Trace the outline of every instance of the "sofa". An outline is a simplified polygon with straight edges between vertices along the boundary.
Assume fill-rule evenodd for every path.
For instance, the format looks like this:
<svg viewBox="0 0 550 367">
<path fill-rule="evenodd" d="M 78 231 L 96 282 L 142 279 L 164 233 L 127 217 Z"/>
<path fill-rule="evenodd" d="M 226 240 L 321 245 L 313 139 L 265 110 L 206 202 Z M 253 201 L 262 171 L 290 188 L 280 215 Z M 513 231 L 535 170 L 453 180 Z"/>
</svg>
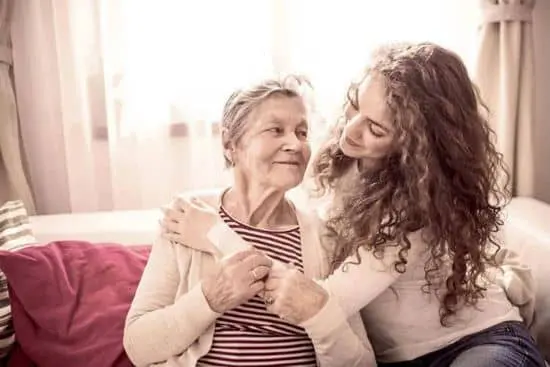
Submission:
<svg viewBox="0 0 550 367">
<path fill-rule="evenodd" d="M 158 229 L 159 210 L 139 210 L 38 216 L 30 217 L 30 224 L 38 245 L 26 248 L 15 253 L 0 253 L 0 266 L 7 276 L 10 290 L 13 324 L 17 341 L 7 363 L 9 367 L 54 366 L 63 365 L 70 366 L 119 367 L 132 366 L 123 350 L 121 340 L 124 319 L 147 258 L 149 249 Z M 532 268 L 537 284 L 536 316 L 532 330 L 547 360 L 550 360 L 550 287 L 543 286 L 550 277 L 550 234 L 550 205 L 528 198 L 516 198 L 508 205 L 504 232 L 506 245 L 515 250 Z"/>
<path fill-rule="evenodd" d="M 531 330 L 544 354 L 546 360 L 550 362 L 550 287 L 547 283 L 550 279 L 550 205 L 531 198 L 514 198 L 508 206 L 505 227 L 505 245 L 517 252 L 524 263 L 529 265 L 536 282 L 535 317 Z"/>
</svg>

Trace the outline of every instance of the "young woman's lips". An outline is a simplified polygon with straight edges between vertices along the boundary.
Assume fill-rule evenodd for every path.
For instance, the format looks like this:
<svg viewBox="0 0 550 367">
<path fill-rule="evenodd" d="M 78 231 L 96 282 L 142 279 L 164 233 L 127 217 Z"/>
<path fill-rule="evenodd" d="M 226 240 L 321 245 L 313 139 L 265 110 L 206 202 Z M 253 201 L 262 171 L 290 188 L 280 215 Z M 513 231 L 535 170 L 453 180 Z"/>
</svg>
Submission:
<svg viewBox="0 0 550 367">
<path fill-rule="evenodd" d="M 348 137 L 346 137 L 345 140 L 350 146 L 356 147 L 360 147 L 360 145 L 356 142 L 350 138 Z"/>
</svg>

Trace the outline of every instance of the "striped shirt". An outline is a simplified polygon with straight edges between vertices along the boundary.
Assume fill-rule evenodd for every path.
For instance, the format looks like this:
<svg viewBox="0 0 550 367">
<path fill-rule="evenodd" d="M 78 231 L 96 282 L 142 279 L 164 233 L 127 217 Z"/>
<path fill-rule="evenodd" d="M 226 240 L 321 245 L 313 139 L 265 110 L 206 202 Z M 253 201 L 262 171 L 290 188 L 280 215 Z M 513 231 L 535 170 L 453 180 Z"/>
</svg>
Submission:
<svg viewBox="0 0 550 367">
<path fill-rule="evenodd" d="M 275 314 L 268 312 L 262 298 L 255 296 L 247 302 L 223 314 L 216 321 L 213 341 L 210 351 L 198 361 L 198 366 L 221 366 L 225 367 L 234 366 L 244 367 L 279 366 L 301 366 L 305 367 L 316 366 L 316 359 L 313 344 L 303 328 L 294 325 L 283 320 Z M 230 217 L 222 207 L 219 214 L 229 226 L 245 240 L 257 249 L 269 255 L 272 259 L 287 263 L 294 263 L 297 269 L 303 272 L 300 231 L 299 227 L 283 231 L 264 230 L 248 226 Z"/>
</svg>

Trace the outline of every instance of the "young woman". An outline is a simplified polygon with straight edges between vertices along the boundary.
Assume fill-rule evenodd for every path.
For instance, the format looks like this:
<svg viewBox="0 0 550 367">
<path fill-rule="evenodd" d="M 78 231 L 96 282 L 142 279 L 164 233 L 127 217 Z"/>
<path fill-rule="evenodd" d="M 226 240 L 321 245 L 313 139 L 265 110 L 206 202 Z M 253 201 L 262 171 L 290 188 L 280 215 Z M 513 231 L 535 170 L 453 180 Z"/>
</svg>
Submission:
<svg viewBox="0 0 550 367">
<path fill-rule="evenodd" d="M 497 237 L 500 226 L 505 194 L 498 186 L 499 175 L 503 172 L 502 157 L 495 149 L 492 132 L 485 117 L 482 104 L 463 63 L 457 55 L 435 44 L 424 43 L 389 46 L 379 49 L 359 83 L 350 87 L 343 119 L 317 155 L 312 167 L 319 190 L 330 198 L 326 218 L 326 244 L 333 273 L 323 282 L 325 297 L 318 297 L 319 290 L 309 286 L 306 277 L 293 269 L 272 270 L 265 286 L 264 298 L 270 309 L 285 319 L 299 324 L 311 318 L 301 306 L 305 300 L 315 298 L 317 302 L 307 307 L 325 315 L 327 299 L 337 298 L 344 313 L 351 314 L 360 310 L 378 360 L 382 366 L 515 366 L 544 366 L 544 361 L 522 320 L 519 307 L 531 302 L 529 271 L 518 267 L 504 277 L 503 270 L 505 250 L 500 248 Z M 192 230 L 181 223 L 183 218 L 209 215 L 212 226 L 215 221 L 213 213 L 186 202 L 183 209 L 166 219 L 167 237 L 184 243 L 185 232 Z M 217 223 L 219 246 L 238 240 Z M 503 280 L 514 276 L 520 286 L 515 288 Z"/>
</svg>

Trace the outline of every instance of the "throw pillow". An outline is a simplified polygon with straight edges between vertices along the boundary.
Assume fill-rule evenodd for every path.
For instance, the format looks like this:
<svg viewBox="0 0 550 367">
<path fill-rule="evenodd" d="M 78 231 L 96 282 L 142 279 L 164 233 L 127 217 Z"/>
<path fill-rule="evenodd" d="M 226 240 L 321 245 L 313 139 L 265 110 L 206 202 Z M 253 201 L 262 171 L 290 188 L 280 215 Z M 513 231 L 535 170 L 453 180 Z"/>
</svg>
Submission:
<svg viewBox="0 0 550 367">
<path fill-rule="evenodd" d="M 31 230 L 28 217 L 22 201 L 10 201 L 3 204 L 0 208 L 0 250 L 7 251 L 11 251 L 19 249 L 36 242 Z M 10 304 L 5 273 L 0 272 L 0 358 L 4 357 L 8 354 L 14 343 L 14 334 L 12 326 L 12 320 Z"/>
<path fill-rule="evenodd" d="M 18 251 L 0 253 L 0 266 L 6 274 L 9 283 L 14 327 L 19 346 L 33 362 L 42 367 L 72 366 L 87 367 L 128 367 L 132 366 L 124 351 L 122 341 L 125 319 L 149 255 L 150 246 L 125 246 L 118 244 L 97 244 L 80 241 L 59 241 L 40 246 L 31 246 Z"/>
</svg>

